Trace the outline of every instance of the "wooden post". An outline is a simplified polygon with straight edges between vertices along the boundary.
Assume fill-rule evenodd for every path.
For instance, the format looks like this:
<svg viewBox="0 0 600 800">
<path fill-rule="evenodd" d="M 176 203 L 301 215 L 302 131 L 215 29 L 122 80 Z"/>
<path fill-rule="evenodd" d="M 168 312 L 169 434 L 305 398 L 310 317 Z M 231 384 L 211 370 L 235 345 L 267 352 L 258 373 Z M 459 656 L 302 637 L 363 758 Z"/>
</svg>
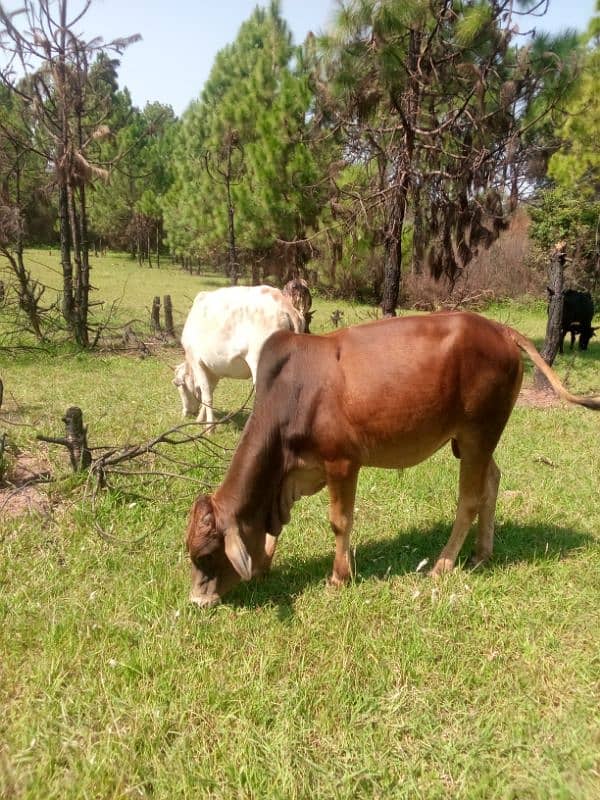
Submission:
<svg viewBox="0 0 600 800">
<path fill-rule="evenodd" d="M 173 313 L 171 297 L 170 295 L 165 295 L 163 298 L 164 318 L 165 324 L 165 331 L 168 336 L 174 337 L 175 335 L 173 319 Z"/>
<path fill-rule="evenodd" d="M 3 382 L 1 378 L 0 379 L 0 408 L 1 408 L 3 400 Z"/>
<path fill-rule="evenodd" d="M 62 418 L 66 428 L 66 434 L 65 438 L 69 452 L 72 467 L 75 472 L 89 468 L 92 461 L 92 456 L 87 444 L 87 426 L 83 426 L 83 417 L 81 409 L 77 407 L 69 407 Z"/>
<path fill-rule="evenodd" d="M 153 300 L 152 308 L 151 313 L 151 321 L 150 326 L 152 331 L 157 332 L 161 330 L 160 321 L 160 296 L 155 296 Z"/>
<path fill-rule="evenodd" d="M 559 349 L 562 333 L 563 294 L 564 282 L 564 268 L 566 260 L 566 248 L 564 242 L 560 242 L 555 245 L 551 258 L 549 272 L 549 298 L 548 319 L 545 340 L 541 354 L 547 364 L 552 365 Z M 551 391 L 551 387 L 544 375 L 537 368 L 534 372 L 534 387 L 540 391 Z"/>
</svg>

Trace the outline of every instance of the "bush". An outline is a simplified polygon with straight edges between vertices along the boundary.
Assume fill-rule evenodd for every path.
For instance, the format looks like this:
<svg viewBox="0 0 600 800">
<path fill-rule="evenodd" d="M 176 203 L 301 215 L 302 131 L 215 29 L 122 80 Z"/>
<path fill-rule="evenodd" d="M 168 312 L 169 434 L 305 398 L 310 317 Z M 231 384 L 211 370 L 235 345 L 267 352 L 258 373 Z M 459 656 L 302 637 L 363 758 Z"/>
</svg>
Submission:
<svg viewBox="0 0 600 800">
<path fill-rule="evenodd" d="M 460 307 L 481 308 L 496 300 L 514 299 L 526 296 L 540 296 L 544 294 L 546 280 L 545 275 L 546 265 L 534 258 L 529 236 L 530 220 L 525 210 L 521 209 L 515 215 L 509 227 L 488 250 L 482 250 L 473 260 L 453 284 L 444 278 L 436 282 L 429 274 L 407 274 L 403 282 L 401 305 L 424 310 L 432 310 L 445 307 Z"/>
</svg>

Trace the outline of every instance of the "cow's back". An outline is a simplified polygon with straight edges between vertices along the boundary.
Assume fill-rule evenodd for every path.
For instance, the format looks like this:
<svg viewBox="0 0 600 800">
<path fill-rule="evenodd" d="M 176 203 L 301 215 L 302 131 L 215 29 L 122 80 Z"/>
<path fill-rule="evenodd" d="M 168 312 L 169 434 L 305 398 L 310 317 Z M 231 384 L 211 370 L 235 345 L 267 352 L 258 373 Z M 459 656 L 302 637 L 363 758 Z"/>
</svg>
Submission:
<svg viewBox="0 0 600 800">
<path fill-rule="evenodd" d="M 195 299 L 183 329 L 181 340 L 188 359 L 202 364 L 215 374 L 222 377 L 243 378 L 251 377 L 246 358 L 250 355 L 256 358 L 266 338 L 277 330 L 302 330 L 302 321 L 300 315 L 278 289 L 265 286 L 250 287 L 229 287 L 199 294 Z"/>
<path fill-rule="evenodd" d="M 520 353 L 502 326 L 473 314 L 457 312 L 389 319 L 341 330 L 328 335 L 291 337 L 279 332 L 269 339 L 260 360 L 255 408 L 264 403 L 275 409 L 294 440 L 311 442 L 323 458 L 339 458 L 344 452 L 366 464 L 382 466 L 408 466 L 423 459 L 423 451 L 433 452 L 467 425 L 479 426 L 487 419 L 502 418 L 502 428 L 510 413 L 520 387 L 522 372 Z"/>
<path fill-rule="evenodd" d="M 590 293 L 569 289 L 563 293 L 563 326 L 578 323 L 587 326 L 591 324 L 594 314 L 594 305 L 592 297 Z"/>
</svg>

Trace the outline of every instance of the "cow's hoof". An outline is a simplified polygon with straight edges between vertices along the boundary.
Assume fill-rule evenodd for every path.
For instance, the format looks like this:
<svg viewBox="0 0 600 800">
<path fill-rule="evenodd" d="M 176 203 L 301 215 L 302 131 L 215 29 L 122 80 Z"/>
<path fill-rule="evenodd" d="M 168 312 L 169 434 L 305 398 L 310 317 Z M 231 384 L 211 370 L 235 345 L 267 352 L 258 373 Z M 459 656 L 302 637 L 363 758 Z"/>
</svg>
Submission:
<svg viewBox="0 0 600 800">
<path fill-rule="evenodd" d="M 344 587 L 349 581 L 349 576 L 345 578 L 342 578 L 334 574 L 327 579 L 327 586 L 330 587 L 337 588 Z"/>
<path fill-rule="evenodd" d="M 451 572 L 454 566 L 453 562 L 450 559 L 440 558 L 436 563 L 433 568 L 429 571 L 428 576 L 432 578 L 438 578 L 445 574 Z"/>
<path fill-rule="evenodd" d="M 472 570 L 481 569 L 488 565 L 489 560 L 489 556 L 485 557 L 479 556 L 475 554 L 472 554 L 467 563 L 468 569 Z"/>
<path fill-rule="evenodd" d="M 213 607 L 217 605 L 222 601 L 219 595 L 215 593 L 206 594 L 190 595 L 190 602 L 195 605 L 201 608 L 208 608 Z"/>
</svg>

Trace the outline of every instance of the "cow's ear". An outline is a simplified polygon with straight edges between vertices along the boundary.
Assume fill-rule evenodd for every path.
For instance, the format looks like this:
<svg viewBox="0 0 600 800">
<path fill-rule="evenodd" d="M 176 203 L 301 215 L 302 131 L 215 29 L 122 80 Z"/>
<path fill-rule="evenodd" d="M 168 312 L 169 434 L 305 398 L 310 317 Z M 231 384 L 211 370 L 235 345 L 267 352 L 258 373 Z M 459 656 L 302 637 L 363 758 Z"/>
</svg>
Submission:
<svg viewBox="0 0 600 800">
<path fill-rule="evenodd" d="M 190 512 L 187 533 L 187 546 L 192 560 L 209 555 L 218 549 L 221 542 L 219 534 L 216 529 L 211 499 L 206 495 L 200 495 L 195 501 Z"/>
<path fill-rule="evenodd" d="M 227 529 L 225 533 L 225 551 L 229 560 L 237 572 L 244 581 L 249 581 L 252 576 L 252 560 L 241 537 L 237 525 Z"/>
</svg>

